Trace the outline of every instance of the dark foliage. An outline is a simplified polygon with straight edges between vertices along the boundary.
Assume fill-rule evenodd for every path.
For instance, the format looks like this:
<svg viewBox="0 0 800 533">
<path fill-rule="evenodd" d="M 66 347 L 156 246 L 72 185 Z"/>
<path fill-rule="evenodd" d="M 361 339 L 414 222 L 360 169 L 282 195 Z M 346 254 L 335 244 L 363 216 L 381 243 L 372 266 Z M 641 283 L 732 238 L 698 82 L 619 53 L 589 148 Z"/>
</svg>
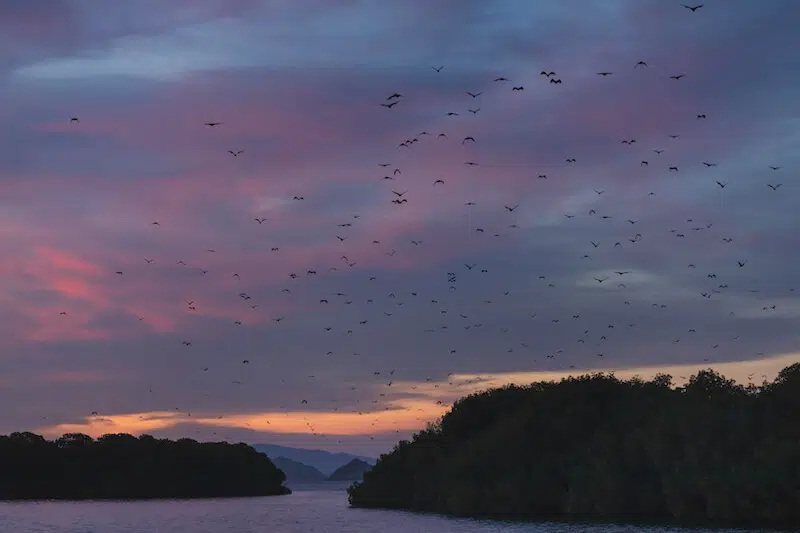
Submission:
<svg viewBox="0 0 800 533">
<path fill-rule="evenodd" d="M 785 368 L 773 383 L 743 387 L 711 370 L 699 372 L 684 387 L 673 388 L 670 376 L 660 375 L 650 381 L 617 379 L 612 375 L 596 374 L 521 387 L 511 386 L 475 394 L 457 401 L 440 421 L 398 445 L 347 491 L 353 507 L 389 508 L 467 516 L 543 520 L 547 519 L 782 527 L 800 527 L 800 363 Z"/>
<path fill-rule="evenodd" d="M 267 457 L 245 444 L 200 443 L 191 439 L 170 440 L 144 435 L 138 438 L 127 434 L 105 435 L 95 440 L 84 434 L 68 434 L 54 441 L 48 441 L 39 435 L 25 432 L 0 437 L 0 500 L 32 499 L 140 499 L 263 496 L 286 494 L 290 492 L 283 484 L 285 476 Z"/>
</svg>

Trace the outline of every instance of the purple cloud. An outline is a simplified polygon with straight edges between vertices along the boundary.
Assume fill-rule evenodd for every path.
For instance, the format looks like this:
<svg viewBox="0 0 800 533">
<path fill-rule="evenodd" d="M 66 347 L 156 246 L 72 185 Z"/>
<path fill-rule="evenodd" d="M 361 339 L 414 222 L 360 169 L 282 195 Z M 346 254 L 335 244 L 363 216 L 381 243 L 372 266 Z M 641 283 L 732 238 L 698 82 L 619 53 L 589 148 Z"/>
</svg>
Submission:
<svg viewBox="0 0 800 533">
<path fill-rule="evenodd" d="M 103 2 L 11 2 L 0 14 L 2 121 L 0 148 L 2 344 L 0 393 L 10 399 L 0 429 L 124 431 L 270 441 L 375 453 L 442 412 L 451 399 L 474 385 L 467 376 L 553 375 L 590 369 L 631 369 L 733 363 L 795 353 L 797 221 L 797 67 L 793 2 L 711 4 L 694 13 L 662 2 L 499 3 L 449 2 L 283 4 L 209 1 L 135 4 L 111 13 Z"/>
</svg>

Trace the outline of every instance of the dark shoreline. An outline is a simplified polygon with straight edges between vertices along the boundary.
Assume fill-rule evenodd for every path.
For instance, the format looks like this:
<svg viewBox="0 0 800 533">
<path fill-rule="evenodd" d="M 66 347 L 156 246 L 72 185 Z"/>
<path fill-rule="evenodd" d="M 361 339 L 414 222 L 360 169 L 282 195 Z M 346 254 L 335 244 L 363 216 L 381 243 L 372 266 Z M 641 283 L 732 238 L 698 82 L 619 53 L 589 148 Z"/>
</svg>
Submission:
<svg viewBox="0 0 800 533">
<path fill-rule="evenodd" d="M 439 420 L 380 457 L 375 466 L 347 490 L 353 508 L 375 508 L 430 512 L 445 516 L 523 522 L 607 523 L 718 529 L 800 531 L 800 410 L 800 362 L 782 369 L 773 382 L 741 385 L 708 368 L 690 377 L 687 384 L 676 388 L 668 375 L 656 375 L 650 382 L 639 379 L 622 380 L 600 373 L 547 382 L 491 389 L 461 399 Z"/>
<path fill-rule="evenodd" d="M 395 507 L 359 506 L 350 504 L 347 508 L 370 511 L 393 511 L 418 515 L 424 515 L 435 516 L 452 519 L 462 519 L 497 523 L 520 524 L 537 524 L 541 525 L 552 524 L 582 526 L 594 526 L 611 525 L 623 527 L 664 528 L 675 528 L 685 530 L 732 531 L 753 532 L 795 532 L 800 531 L 796 524 L 787 524 L 783 526 L 774 524 L 767 526 L 751 523 L 712 521 L 694 521 L 690 520 L 682 521 L 653 518 L 628 518 L 622 517 L 610 518 L 590 516 L 565 516 L 561 515 L 532 517 L 528 515 L 472 514 L 459 514 L 408 509 Z"/>
<path fill-rule="evenodd" d="M 113 501 L 260 497 L 292 494 L 285 484 L 286 476 L 263 454 L 243 443 L 201 442 L 186 438 L 175 440 L 159 439 L 146 435 L 137 437 L 127 434 L 108 434 L 95 439 L 87 435 L 72 433 L 51 441 L 31 432 L 16 432 L 6 436 L 0 435 L 0 501 Z"/>
<path fill-rule="evenodd" d="M 107 497 L 48 496 L 36 497 L 26 497 L 6 499 L 0 498 L 0 503 L 20 503 L 43 502 L 144 502 L 167 501 L 187 501 L 221 499 L 234 499 L 259 498 L 290 495 L 294 492 L 288 487 L 283 487 L 287 490 L 277 493 L 273 492 L 260 494 L 232 494 L 212 495 L 156 496 Z"/>
</svg>

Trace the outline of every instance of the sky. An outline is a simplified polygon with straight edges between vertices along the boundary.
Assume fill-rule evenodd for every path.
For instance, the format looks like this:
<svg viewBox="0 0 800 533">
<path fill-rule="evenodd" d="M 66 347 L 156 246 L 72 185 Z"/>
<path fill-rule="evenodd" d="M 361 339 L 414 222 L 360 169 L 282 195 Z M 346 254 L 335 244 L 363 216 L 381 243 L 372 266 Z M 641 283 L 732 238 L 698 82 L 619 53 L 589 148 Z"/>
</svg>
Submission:
<svg viewBox="0 0 800 533">
<path fill-rule="evenodd" d="M 377 455 L 441 415 L 455 398 L 482 388 L 604 370 L 622 377 L 669 371 L 679 385 L 691 373 L 710 366 L 742 382 L 772 379 L 779 369 L 799 360 L 800 274 L 800 181 L 800 67 L 797 1 L 713 0 L 693 12 L 672 1 L 654 0 L 424 0 L 180 0 L 115 3 L 98 0 L 6 0 L 0 9 L 0 348 L 0 433 L 28 430 L 52 437 L 77 430 L 94 436 L 115 432 L 280 444 Z"/>
</svg>

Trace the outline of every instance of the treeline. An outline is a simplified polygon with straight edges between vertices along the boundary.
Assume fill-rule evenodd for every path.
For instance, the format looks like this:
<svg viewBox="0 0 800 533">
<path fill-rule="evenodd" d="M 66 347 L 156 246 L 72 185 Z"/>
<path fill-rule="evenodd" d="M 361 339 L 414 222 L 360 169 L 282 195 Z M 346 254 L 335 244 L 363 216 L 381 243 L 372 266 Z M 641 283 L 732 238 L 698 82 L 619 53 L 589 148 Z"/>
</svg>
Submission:
<svg viewBox="0 0 800 533">
<path fill-rule="evenodd" d="M 458 401 L 440 421 L 398 445 L 347 491 L 353 507 L 401 509 L 464 516 L 543 520 L 565 520 L 800 528 L 800 363 L 783 369 L 773 383 L 743 386 L 711 370 L 698 372 L 683 387 L 674 387 L 670 375 L 658 375 L 652 381 L 616 379 L 613 375 L 596 374 L 521 387 L 511 386 L 471 395 Z"/>
<path fill-rule="evenodd" d="M 25 432 L 0 437 L 0 500 L 38 499 L 143 499 L 262 496 L 288 494 L 290 490 L 282 485 L 286 477 L 267 457 L 246 444 L 202 443 L 189 439 L 173 441 L 145 435 L 138 438 L 127 434 L 111 434 L 95 439 L 83 434 L 67 434 L 57 440 L 49 441 L 36 434 Z"/>
</svg>

